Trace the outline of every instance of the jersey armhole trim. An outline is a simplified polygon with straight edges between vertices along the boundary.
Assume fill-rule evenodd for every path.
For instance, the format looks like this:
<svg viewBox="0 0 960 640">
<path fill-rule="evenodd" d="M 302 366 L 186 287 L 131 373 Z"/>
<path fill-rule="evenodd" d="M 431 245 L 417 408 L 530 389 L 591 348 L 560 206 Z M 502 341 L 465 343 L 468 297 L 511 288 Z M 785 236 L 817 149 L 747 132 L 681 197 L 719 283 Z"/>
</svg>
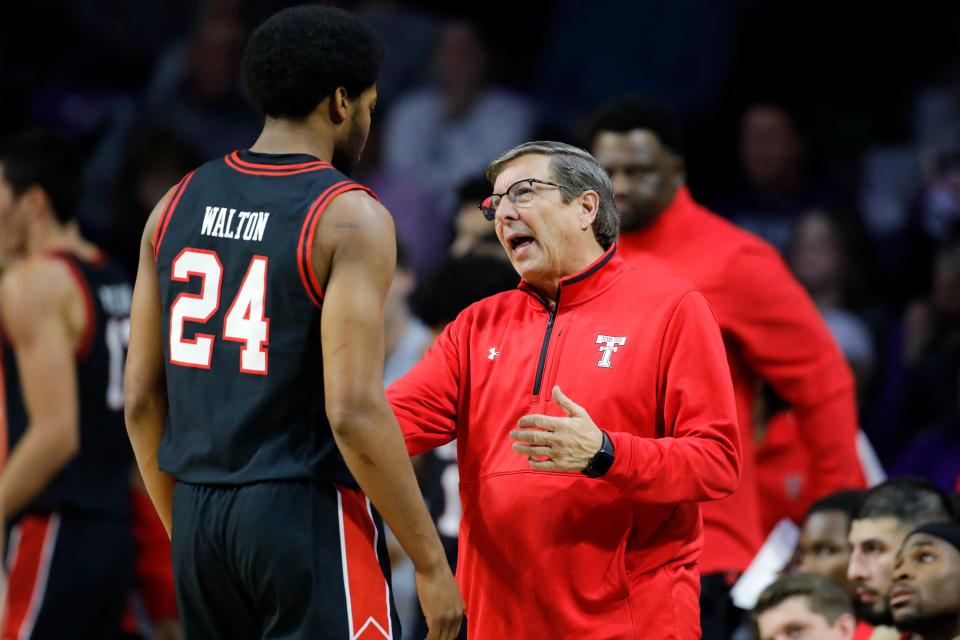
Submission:
<svg viewBox="0 0 960 640">
<path fill-rule="evenodd" d="M 96 311 L 92 292 L 86 279 L 72 256 L 56 252 L 48 253 L 49 257 L 56 259 L 66 266 L 69 273 L 80 291 L 84 301 L 86 322 L 81 339 L 75 352 L 75 357 L 78 362 L 84 361 L 90 353 L 93 344 L 96 325 Z"/>
<path fill-rule="evenodd" d="M 297 251 L 297 261 L 300 277 L 305 289 L 314 305 L 318 307 L 322 306 L 324 295 L 323 289 L 317 279 L 313 268 L 312 253 L 313 240 L 317 224 L 322 213 L 328 204 L 337 196 L 345 192 L 353 190 L 361 190 L 379 200 L 369 188 L 349 180 L 345 180 L 336 183 L 329 187 L 314 201 L 305 219 L 300 233 Z"/>
<path fill-rule="evenodd" d="M 195 172 L 195 170 L 187 174 L 180 182 L 177 186 L 175 192 L 168 202 L 157 222 L 157 224 L 154 234 L 154 258 L 155 262 L 158 260 L 160 247 L 165 233 L 179 200 Z"/>
</svg>

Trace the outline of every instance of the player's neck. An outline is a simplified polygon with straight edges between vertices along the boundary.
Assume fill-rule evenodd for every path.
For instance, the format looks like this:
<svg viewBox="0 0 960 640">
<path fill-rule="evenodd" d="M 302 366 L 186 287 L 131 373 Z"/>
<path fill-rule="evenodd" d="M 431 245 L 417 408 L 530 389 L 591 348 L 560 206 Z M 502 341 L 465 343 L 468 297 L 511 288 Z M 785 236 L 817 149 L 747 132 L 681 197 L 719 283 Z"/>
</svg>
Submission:
<svg viewBox="0 0 960 640">
<path fill-rule="evenodd" d="M 61 224 L 54 220 L 48 219 L 34 221 L 28 232 L 26 251 L 26 255 L 31 256 L 55 252 L 66 251 L 85 258 L 93 256 L 97 250 L 81 236 L 76 222 Z"/>
<path fill-rule="evenodd" d="M 283 119 L 267 118 L 260 135 L 250 150 L 259 153 L 282 154 L 300 153 L 313 156 L 321 160 L 329 161 L 333 158 L 334 144 L 333 135 L 320 124 L 314 121 L 317 116 L 313 114 L 301 121 L 294 121 Z"/>
</svg>

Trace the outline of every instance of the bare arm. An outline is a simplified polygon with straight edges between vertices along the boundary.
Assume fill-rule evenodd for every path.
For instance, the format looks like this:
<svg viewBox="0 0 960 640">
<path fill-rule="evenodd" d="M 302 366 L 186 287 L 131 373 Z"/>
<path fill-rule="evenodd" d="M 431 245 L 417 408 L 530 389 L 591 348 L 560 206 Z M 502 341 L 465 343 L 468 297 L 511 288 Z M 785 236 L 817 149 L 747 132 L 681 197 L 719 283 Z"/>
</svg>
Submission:
<svg viewBox="0 0 960 640">
<path fill-rule="evenodd" d="M 80 450 L 79 415 L 75 352 L 78 335 L 71 327 L 68 312 L 71 297 L 78 294 L 63 266 L 53 260 L 41 258 L 28 260 L 13 267 L 5 275 L 0 292 L 4 312 L 3 323 L 16 356 L 23 396 L 28 415 L 28 425 L 25 433 L 11 453 L 0 477 L 0 502 L 3 506 L 5 520 L 16 514 L 41 493 Z"/>
<path fill-rule="evenodd" d="M 158 217 L 170 195 L 169 191 L 155 208 L 148 221 L 141 242 L 139 267 L 132 300 L 130 338 L 124 380 L 126 427 L 144 485 L 169 536 L 172 526 L 172 496 L 175 479 L 158 468 L 158 451 L 168 410 L 162 345 L 160 292 L 153 252 L 152 239 Z"/>
<path fill-rule="evenodd" d="M 430 638 L 455 637 L 463 606 L 445 558 L 444 551 L 420 493 L 398 424 L 385 398 L 383 386 L 384 342 L 384 302 L 395 267 L 395 237 L 392 219 L 386 209 L 362 192 L 348 192 L 334 200 L 320 219 L 313 258 L 318 281 L 326 283 L 321 324 L 326 410 L 336 442 L 352 474 L 387 522 L 423 579 L 419 581 L 428 623 L 434 615 Z M 424 601 L 424 589 L 433 590 Z"/>
</svg>

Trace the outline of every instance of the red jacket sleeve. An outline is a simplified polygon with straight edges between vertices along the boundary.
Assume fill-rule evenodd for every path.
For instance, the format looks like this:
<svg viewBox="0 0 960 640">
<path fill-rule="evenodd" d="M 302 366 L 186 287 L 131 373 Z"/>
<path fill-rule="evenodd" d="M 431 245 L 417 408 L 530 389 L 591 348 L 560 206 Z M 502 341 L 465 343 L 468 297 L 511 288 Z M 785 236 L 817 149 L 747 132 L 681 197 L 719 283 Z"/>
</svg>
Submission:
<svg viewBox="0 0 960 640">
<path fill-rule="evenodd" d="M 411 456 L 442 446 L 456 438 L 457 418 L 460 378 L 459 351 L 456 337 L 458 324 L 454 321 L 448 325 L 416 365 L 387 389 L 387 398 L 399 423 L 409 452 Z"/>
<path fill-rule="evenodd" d="M 740 284 L 728 296 L 713 303 L 728 305 L 730 327 L 749 366 L 773 387 L 795 410 L 799 435 L 811 458 L 810 480 L 805 491 L 805 503 L 840 489 L 863 487 L 865 483 L 856 449 L 858 426 L 855 385 L 851 371 L 814 304 L 775 251 L 767 247 L 752 247 L 740 252 L 724 275 L 726 281 Z"/>
<path fill-rule="evenodd" d="M 608 432 L 615 448 L 615 462 L 604 478 L 635 499 L 653 503 L 676 503 L 720 499 L 732 493 L 738 485 L 741 453 L 733 389 L 723 343 L 716 319 L 703 296 L 699 292 L 689 291 L 680 298 L 663 334 L 658 371 L 658 403 L 663 419 L 665 438 L 646 438 L 623 432 Z"/>
</svg>

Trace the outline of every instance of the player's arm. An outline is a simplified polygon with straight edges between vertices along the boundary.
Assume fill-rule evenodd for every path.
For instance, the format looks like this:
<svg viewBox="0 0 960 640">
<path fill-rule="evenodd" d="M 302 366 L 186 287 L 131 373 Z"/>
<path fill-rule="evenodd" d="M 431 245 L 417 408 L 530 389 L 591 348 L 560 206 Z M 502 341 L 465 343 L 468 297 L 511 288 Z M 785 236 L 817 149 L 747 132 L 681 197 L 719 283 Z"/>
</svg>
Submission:
<svg viewBox="0 0 960 640">
<path fill-rule="evenodd" d="M 855 386 L 850 369 L 813 302 L 774 249 L 758 248 L 741 253 L 730 269 L 729 281 L 741 284 L 735 292 L 738 311 L 732 328 L 750 366 L 784 398 L 795 411 L 799 435 L 810 454 L 811 466 L 804 502 L 807 506 L 814 500 L 834 491 L 865 486 L 856 446 L 858 423 Z"/>
<path fill-rule="evenodd" d="M 326 281 L 321 326 L 326 411 L 335 440 L 353 476 L 384 518 L 415 565 L 421 601 L 430 629 L 430 638 L 454 638 L 458 632 L 464 607 L 438 536 L 422 498 L 400 431 L 383 391 L 384 341 L 384 302 L 395 268 L 395 233 L 391 216 L 380 204 L 362 192 L 354 191 L 338 196 L 321 216 L 314 245 L 313 262 L 319 283 Z"/>
<path fill-rule="evenodd" d="M 27 429 L 12 451 L 0 476 L 0 499 L 6 520 L 17 513 L 42 492 L 80 450 L 79 409 L 75 354 L 78 338 L 76 330 L 71 330 L 69 313 L 72 301 L 79 303 L 76 285 L 59 262 L 46 258 L 33 258 L 19 263 L 8 270 L 0 284 L 0 307 L 3 311 L 3 324 L 16 356 L 23 397 L 28 416 Z"/>
<path fill-rule="evenodd" d="M 158 462 L 158 451 L 168 410 L 162 344 L 160 289 L 153 254 L 153 238 L 157 221 L 171 193 L 169 192 L 155 207 L 148 221 L 141 242 L 140 257 L 131 310 L 130 338 L 124 376 L 125 416 L 127 430 L 144 485 L 169 536 L 172 526 L 172 494 L 175 481 L 173 476 L 160 470 Z"/>
</svg>

